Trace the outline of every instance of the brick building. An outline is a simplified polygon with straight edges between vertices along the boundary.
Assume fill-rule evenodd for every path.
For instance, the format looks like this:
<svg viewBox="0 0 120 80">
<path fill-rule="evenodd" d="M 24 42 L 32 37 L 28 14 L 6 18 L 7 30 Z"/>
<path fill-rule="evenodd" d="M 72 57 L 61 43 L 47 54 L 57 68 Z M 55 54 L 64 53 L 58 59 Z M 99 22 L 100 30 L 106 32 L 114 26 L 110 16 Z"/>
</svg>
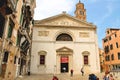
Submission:
<svg viewBox="0 0 120 80">
<path fill-rule="evenodd" d="M 105 39 L 104 37 L 102 41 L 103 43 L 104 52 L 105 54 L 104 53 L 105 58 L 105 70 L 109 71 L 114 70 L 120 70 L 120 29 L 113 28 L 109 28 L 106 30 L 106 34 Z"/>
</svg>

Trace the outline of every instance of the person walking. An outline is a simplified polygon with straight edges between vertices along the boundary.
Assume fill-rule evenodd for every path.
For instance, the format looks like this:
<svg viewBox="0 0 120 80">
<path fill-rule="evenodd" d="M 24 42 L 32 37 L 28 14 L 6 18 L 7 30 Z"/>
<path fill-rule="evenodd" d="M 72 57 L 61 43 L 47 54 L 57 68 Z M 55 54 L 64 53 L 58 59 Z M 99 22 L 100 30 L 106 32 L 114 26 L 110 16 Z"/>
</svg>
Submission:
<svg viewBox="0 0 120 80">
<path fill-rule="evenodd" d="M 89 79 L 87 80 L 97 80 L 97 76 L 94 74 L 89 74 Z M 98 78 L 98 80 L 99 80 L 99 79 Z"/>
<path fill-rule="evenodd" d="M 103 79 L 104 80 L 110 80 L 109 71 L 106 71 L 104 76 Z"/>
<path fill-rule="evenodd" d="M 71 71 L 71 78 L 73 75 L 73 69 L 71 69 L 70 73 Z"/>
<path fill-rule="evenodd" d="M 84 71 L 82 66 L 81 70 L 82 76 L 84 75 Z"/>
<path fill-rule="evenodd" d="M 52 80 L 57 80 L 59 79 L 55 76 L 54 75 Z"/>
<path fill-rule="evenodd" d="M 111 73 L 109 77 L 110 80 L 114 80 L 113 75 Z"/>
</svg>

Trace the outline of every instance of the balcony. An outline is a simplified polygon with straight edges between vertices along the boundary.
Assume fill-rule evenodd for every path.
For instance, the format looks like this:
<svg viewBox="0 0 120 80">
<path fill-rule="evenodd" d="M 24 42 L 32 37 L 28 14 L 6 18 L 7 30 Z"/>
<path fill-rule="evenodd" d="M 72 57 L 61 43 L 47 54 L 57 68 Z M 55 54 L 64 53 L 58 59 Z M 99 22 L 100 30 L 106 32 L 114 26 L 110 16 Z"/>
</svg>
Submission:
<svg viewBox="0 0 120 80">
<path fill-rule="evenodd" d="M 20 49 L 21 47 L 21 52 L 25 54 L 23 55 L 27 55 L 27 51 L 29 48 L 30 44 L 28 40 L 23 40 L 25 41 L 21 44 Z"/>
<path fill-rule="evenodd" d="M 19 30 L 20 34 L 25 36 L 29 42 L 30 43 L 31 43 L 31 39 L 28 32 L 27 33 L 27 29 L 25 28 L 20 27 Z"/>
</svg>

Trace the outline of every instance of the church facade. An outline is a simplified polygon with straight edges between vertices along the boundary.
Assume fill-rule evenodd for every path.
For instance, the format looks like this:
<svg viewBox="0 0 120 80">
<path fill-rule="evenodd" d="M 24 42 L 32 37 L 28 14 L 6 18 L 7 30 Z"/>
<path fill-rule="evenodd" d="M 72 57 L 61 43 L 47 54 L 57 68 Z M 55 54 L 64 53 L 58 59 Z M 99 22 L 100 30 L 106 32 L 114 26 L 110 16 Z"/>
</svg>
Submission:
<svg viewBox="0 0 120 80">
<path fill-rule="evenodd" d="M 74 70 L 74 74 L 80 74 L 80 70 L 83 66 L 85 74 L 88 73 L 96 73 L 100 72 L 99 55 L 98 50 L 98 46 L 96 29 L 97 29 L 95 25 L 86 21 L 86 9 L 84 9 L 84 4 L 80 2 L 76 5 L 75 17 L 74 17 L 70 15 L 65 12 L 42 20 L 36 20 L 35 23 L 33 30 L 32 50 L 31 53 L 31 65 L 30 70 L 31 68 L 31 73 L 36 74 L 53 74 L 70 73 L 71 68 L 72 69 Z"/>
</svg>

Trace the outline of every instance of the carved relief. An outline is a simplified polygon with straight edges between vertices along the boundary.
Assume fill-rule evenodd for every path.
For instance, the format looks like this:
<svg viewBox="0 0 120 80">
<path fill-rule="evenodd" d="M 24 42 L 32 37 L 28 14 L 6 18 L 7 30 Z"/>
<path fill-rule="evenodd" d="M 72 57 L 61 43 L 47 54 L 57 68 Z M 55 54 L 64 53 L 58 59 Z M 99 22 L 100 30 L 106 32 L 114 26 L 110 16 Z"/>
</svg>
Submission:
<svg viewBox="0 0 120 80">
<path fill-rule="evenodd" d="M 79 36 L 81 37 L 88 38 L 89 36 L 89 32 L 79 32 Z"/>
<path fill-rule="evenodd" d="M 38 35 L 41 36 L 48 36 L 49 32 L 50 31 L 38 31 Z"/>
<path fill-rule="evenodd" d="M 77 22 L 67 19 L 59 19 L 61 20 L 57 20 L 44 23 L 42 24 L 49 25 L 59 25 L 72 26 L 80 26 L 82 23 L 81 24 Z M 36 22 L 36 24 L 39 24 L 39 22 Z"/>
<path fill-rule="evenodd" d="M 55 21 L 48 24 L 56 25 L 60 25 L 71 26 L 76 26 L 74 25 L 78 26 L 79 24 L 71 21 L 63 20 L 61 21 Z"/>
</svg>

